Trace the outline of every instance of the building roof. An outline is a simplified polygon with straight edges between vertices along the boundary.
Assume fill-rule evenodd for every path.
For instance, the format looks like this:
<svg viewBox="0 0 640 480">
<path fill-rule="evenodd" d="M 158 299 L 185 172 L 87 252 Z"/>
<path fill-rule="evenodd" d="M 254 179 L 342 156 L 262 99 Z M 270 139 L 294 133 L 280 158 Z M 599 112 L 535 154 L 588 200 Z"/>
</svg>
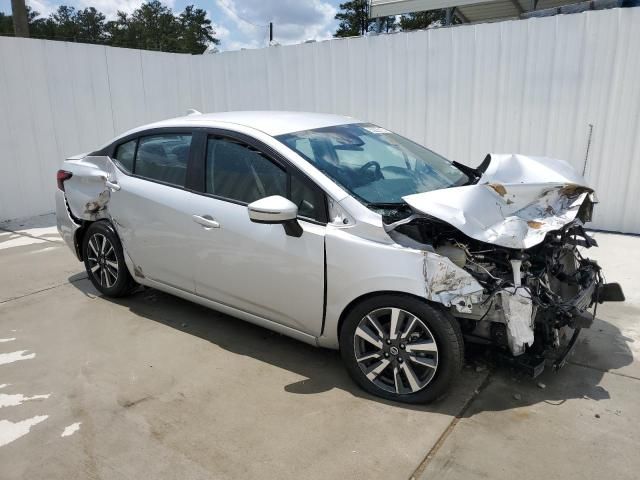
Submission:
<svg viewBox="0 0 640 480">
<path fill-rule="evenodd" d="M 464 22 L 469 23 L 494 21 L 525 16 L 531 12 L 552 9 L 574 4 L 573 9 L 577 9 L 579 0 L 370 0 L 370 17 L 375 18 L 431 10 L 453 8 L 457 16 Z M 588 1 L 580 3 L 583 9 L 595 8 L 599 6 L 606 8 L 613 6 L 618 6 L 607 0 L 595 0 L 592 7 Z M 565 13 L 573 13 L 572 10 Z"/>
</svg>

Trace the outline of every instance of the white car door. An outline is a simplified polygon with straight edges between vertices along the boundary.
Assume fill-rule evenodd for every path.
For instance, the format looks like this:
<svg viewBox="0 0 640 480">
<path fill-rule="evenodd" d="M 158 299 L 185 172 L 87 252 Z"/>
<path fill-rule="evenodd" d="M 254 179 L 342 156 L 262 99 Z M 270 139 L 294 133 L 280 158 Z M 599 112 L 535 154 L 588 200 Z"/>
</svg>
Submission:
<svg viewBox="0 0 640 480">
<path fill-rule="evenodd" d="M 203 192 L 191 204 L 191 213 L 210 222 L 201 222 L 196 241 L 195 281 L 197 294 L 207 298 L 312 335 L 319 335 L 322 329 L 324 310 L 324 239 L 326 226 L 326 201 L 322 192 L 305 178 L 292 171 L 292 167 L 268 157 L 254 148 L 230 138 L 210 136 L 206 139 L 203 170 L 205 178 Z M 304 232 L 299 237 L 289 236 L 282 225 L 253 223 L 249 218 L 247 204 L 270 195 L 280 195 L 292 199 L 299 207 L 299 222 Z"/>
<path fill-rule="evenodd" d="M 190 292 L 195 290 L 193 275 L 194 257 L 193 234 L 199 230 L 191 218 L 190 198 L 196 195 L 184 189 L 187 179 L 187 167 L 190 154 L 192 132 L 166 132 L 140 136 L 117 146 L 112 156 L 121 168 L 129 172 L 116 171 L 116 178 L 111 180 L 113 184 L 109 206 L 109 211 L 114 221 L 124 247 L 135 265 L 136 274 Z"/>
</svg>

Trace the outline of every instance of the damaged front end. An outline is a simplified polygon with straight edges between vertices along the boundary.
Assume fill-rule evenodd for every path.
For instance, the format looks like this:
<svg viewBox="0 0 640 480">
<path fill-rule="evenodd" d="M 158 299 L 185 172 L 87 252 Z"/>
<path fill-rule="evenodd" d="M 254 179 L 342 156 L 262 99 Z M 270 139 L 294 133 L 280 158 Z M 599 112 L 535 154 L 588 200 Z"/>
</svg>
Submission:
<svg viewBox="0 0 640 480">
<path fill-rule="evenodd" d="M 550 363 L 556 368 L 562 367 L 581 330 L 592 325 L 597 304 L 604 301 L 625 300 L 618 284 L 605 284 L 598 263 L 583 256 L 581 252 L 598 244 L 584 230 L 584 223 L 590 221 L 594 202 L 593 192 L 566 163 L 546 159 L 504 155 L 488 159 L 478 168 L 476 184 L 434 191 L 405 197 L 406 206 L 381 211 L 386 232 L 399 244 L 423 250 L 429 261 L 424 263 L 428 294 L 434 273 L 428 273 L 429 263 L 437 268 L 437 258 L 446 258 L 456 267 L 450 269 L 448 289 L 427 297 L 448 307 L 459 321 L 467 341 L 496 346 L 505 358 L 536 376 Z M 465 295 L 465 285 L 472 281 L 482 288 Z"/>
</svg>

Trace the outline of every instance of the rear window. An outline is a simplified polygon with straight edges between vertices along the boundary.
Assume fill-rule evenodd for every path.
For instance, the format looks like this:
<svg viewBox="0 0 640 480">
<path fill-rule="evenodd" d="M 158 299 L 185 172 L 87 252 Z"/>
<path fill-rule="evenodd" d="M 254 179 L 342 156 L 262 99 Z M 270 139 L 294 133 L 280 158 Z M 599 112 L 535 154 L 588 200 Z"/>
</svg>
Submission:
<svg viewBox="0 0 640 480">
<path fill-rule="evenodd" d="M 134 173 L 147 178 L 157 180 L 174 185 L 181 186 L 185 185 L 186 174 L 191 141 L 191 135 L 165 134 L 140 138 L 134 166 Z"/>
<path fill-rule="evenodd" d="M 127 142 L 117 146 L 114 156 L 115 160 L 125 171 L 150 179 L 177 186 L 184 187 L 186 179 L 186 175 L 191 143 L 191 134 L 161 134 L 142 137 Z"/>
</svg>

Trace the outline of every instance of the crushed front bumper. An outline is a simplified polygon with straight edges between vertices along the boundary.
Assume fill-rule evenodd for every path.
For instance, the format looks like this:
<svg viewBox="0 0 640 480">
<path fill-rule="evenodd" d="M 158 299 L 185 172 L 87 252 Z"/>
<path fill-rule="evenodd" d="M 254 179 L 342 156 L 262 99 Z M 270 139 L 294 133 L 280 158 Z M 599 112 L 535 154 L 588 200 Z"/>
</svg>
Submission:
<svg viewBox="0 0 640 480">
<path fill-rule="evenodd" d="M 543 350 L 528 350 L 520 356 L 513 356 L 501 350 L 497 352 L 500 363 L 506 363 L 513 367 L 534 378 L 541 374 L 549 365 L 556 371 L 563 367 L 576 346 L 578 338 L 582 329 L 591 327 L 596 315 L 597 304 L 614 301 L 624 301 L 625 299 L 621 286 L 617 283 L 603 283 L 597 269 L 594 274 L 592 279 L 586 287 L 581 290 L 575 297 L 567 302 L 568 308 L 561 313 L 565 315 L 569 313 L 570 319 L 563 328 L 571 332 L 565 344 Z M 588 310 L 591 306 L 595 306 L 592 311 Z"/>
</svg>

